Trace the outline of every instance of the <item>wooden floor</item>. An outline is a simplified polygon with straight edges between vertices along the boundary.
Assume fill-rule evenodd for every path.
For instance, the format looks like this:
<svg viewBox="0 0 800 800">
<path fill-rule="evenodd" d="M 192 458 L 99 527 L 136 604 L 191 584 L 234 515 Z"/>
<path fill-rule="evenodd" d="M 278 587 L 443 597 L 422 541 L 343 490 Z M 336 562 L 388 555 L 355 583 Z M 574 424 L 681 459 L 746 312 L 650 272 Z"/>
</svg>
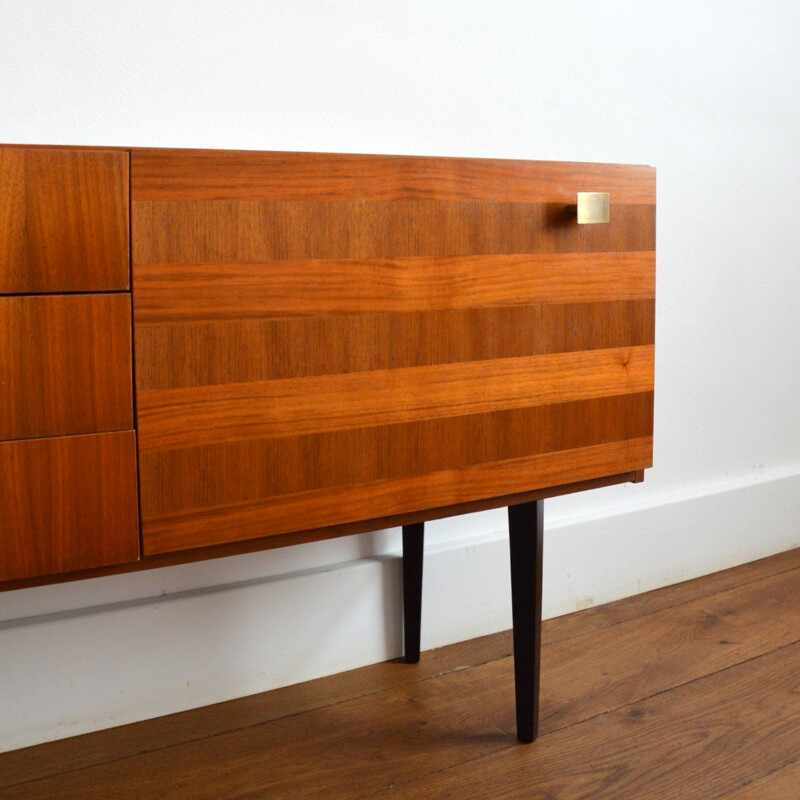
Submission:
<svg viewBox="0 0 800 800">
<path fill-rule="evenodd" d="M 541 737 L 532 746 L 515 744 L 510 634 L 503 633 L 424 653 L 418 666 L 390 662 L 235 701 L 0 756 L 0 800 L 116 799 L 261 798 L 494 798 L 706 800 L 795 800 L 800 797 L 800 549 L 720 573 L 544 623 Z"/>
</svg>

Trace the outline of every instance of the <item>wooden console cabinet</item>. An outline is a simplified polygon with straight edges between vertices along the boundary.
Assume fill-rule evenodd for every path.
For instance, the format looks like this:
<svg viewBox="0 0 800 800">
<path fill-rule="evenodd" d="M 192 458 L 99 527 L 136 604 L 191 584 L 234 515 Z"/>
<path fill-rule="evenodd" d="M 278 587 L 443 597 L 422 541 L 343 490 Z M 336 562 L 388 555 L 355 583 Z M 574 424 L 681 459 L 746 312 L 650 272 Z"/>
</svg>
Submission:
<svg viewBox="0 0 800 800">
<path fill-rule="evenodd" d="M 474 159 L 187 150 L 0 146 L 0 590 L 139 569 L 401 525 L 404 529 L 406 656 L 418 659 L 423 521 L 490 507 L 509 506 L 519 735 L 524 742 L 535 738 L 541 603 L 542 499 L 548 496 L 640 479 L 652 460 L 655 262 L 655 171 L 650 167 Z M 609 222 L 580 225 L 579 192 L 609 193 Z"/>
</svg>

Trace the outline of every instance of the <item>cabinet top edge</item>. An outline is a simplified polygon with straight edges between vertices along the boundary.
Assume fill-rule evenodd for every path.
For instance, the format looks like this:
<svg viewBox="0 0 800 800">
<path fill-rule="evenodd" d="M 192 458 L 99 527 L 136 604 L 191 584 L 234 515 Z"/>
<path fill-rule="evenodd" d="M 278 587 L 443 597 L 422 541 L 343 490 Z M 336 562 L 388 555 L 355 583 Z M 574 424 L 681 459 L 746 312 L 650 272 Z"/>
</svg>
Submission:
<svg viewBox="0 0 800 800">
<path fill-rule="evenodd" d="M 28 143 L 0 143 L 0 149 L 21 149 L 44 150 L 90 151 L 130 153 L 132 148 L 119 146 L 74 145 L 52 144 Z"/>
<path fill-rule="evenodd" d="M 81 145 L 26 143 L 0 143 L 0 149 L 77 150 L 110 151 L 157 157 L 185 155 L 204 156 L 243 156 L 310 157 L 377 158 L 408 158 L 433 161 L 464 161 L 537 164 L 546 164 L 570 166 L 586 166 L 632 168 L 656 171 L 656 167 L 649 164 L 618 162 L 566 161 L 548 159 L 516 158 L 507 158 L 487 156 L 451 155 L 439 155 L 408 153 L 371 153 L 344 151 L 319 151 L 252 149 L 150 147 L 102 145 Z"/>
</svg>

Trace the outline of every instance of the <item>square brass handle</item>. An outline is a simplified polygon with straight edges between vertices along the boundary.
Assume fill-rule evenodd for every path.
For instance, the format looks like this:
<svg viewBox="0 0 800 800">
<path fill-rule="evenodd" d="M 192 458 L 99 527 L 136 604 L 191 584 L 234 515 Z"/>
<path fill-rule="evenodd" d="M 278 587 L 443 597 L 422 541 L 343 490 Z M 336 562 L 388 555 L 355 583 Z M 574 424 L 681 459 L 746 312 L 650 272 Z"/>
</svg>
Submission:
<svg viewBox="0 0 800 800">
<path fill-rule="evenodd" d="M 578 224 L 588 224 L 609 223 L 610 219 L 610 197 L 609 193 L 588 192 L 577 192 L 577 204 L 568 206 L 568 210 L 577 214 L 577 220 Z"/>
</svg>

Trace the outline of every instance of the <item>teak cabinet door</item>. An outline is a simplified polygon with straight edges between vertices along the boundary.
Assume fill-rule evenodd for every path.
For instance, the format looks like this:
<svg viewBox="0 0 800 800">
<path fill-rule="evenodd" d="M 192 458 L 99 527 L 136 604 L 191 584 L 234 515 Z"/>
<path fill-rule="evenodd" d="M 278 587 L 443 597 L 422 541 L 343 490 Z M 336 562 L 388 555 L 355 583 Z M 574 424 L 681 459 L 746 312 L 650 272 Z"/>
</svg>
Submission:
<svg viewBox="0 0 800 800">
<path fill-rule="evenodd" d="M 132 365 L 130 296 L 126 294 L 96 294 L 92 295 L 39 295 L 0 297 L 0 440 L 121 430 L 133 428 Z"/>
<path fill-rule="evenodd" d="M 85 149 L 55 149 L 0 146 L 0 294 L 43 293 L 122 290 L 129 288 L 128 191 L 129 155 L 124 151 Z"/>
<path fill-rule="evenodd" d="M 136 456 L 133 430 L 124 432 L 0 442 L 0 582 L 93 568 L 136 561 L 139 555 L 136 485 Z"/>
<path fill-rule="evenodd" d="M 652 443 L 655 237 L 655 174 L 652 168 L 583 164 L 311 154 L 136 150 L 132 152 L 132 236 L 135 346 L 144 552 L 159 553 L 433 509 L 639 470 L 651 465 Z M 611 193 L 611 222 L 579 226 L 567 207 L 585 190 Z"/>
</svg>

